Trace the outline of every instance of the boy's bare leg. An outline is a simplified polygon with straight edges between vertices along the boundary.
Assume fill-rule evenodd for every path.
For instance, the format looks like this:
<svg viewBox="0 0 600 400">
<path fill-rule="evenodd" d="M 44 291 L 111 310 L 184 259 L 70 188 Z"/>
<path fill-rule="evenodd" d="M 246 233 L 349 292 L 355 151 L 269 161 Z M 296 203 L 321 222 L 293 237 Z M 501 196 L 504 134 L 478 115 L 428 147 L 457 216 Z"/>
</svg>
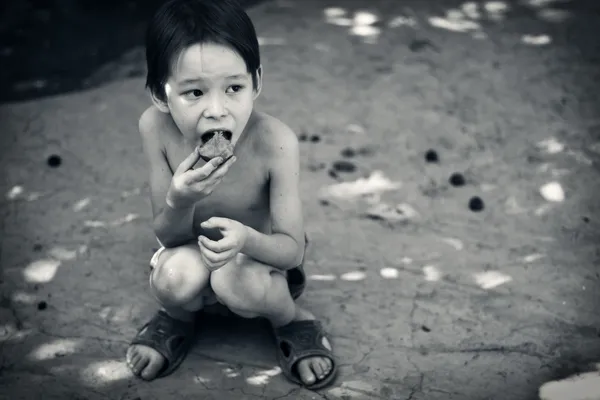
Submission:
<svg viewBox="0 0 600 400">
<path fill-rule="evenodd" d="M 233 312 L 245 318 L 263 317 L 268 319 L 275 328 L 286 325 L 293 321 L 308 320 L 314 320 L 315 316 L 310 312 L 298 306 L 291 296 L 285 275 L 274 268 L 250 259 L 240 254 L 237 260 L 219 269 L 211 274 L 210 283 L 219 300 Z M 325 357 L 308 357 L 298 362 L 298 373 L 305 384 L 311 384 L 326 377 L 332 370 L 333 365 L 330 359 Z M 328 340 L 324 337 L 323 345 L 331 351 L 331 346 Z"/>
<path fill-rule="evenodd" d="M 184 246 L 164 250 L 151 274 L 151 290 L 161 305 L 162 309 L 168 313 L 172 318 L 187 322 L 193 320 L 195 312 L 203 308 L 203 298 L 209 284 L 209 272 L 201 261 L 199 249 L 197 243 Z M 142 345 L 131 345 L 127 351 L 127 363 L 135 374 L 147 380 L 154 379 L 160 372 L 166 361 L 162 355 L 152 348 Z"/>
</svg>

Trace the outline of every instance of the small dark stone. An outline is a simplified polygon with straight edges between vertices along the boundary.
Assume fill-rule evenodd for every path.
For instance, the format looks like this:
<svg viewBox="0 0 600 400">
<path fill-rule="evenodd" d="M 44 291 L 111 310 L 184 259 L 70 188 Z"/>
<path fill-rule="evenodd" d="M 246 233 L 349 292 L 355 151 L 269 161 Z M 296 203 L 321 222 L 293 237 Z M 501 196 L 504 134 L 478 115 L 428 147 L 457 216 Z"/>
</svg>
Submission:
<svg viewBox="0 0 600 400">
<path fill-rule="evenodd" d="M 310 141 L 314 143 L 320 142 L 321 139 L 320 136 L 316 135 L 312 135 L 310 138 Z"/>
<path fill-rule="evenodd" d="M 303 142 L 307 141 L 308 137 L 306 133 L 302 133 L 298 136 L 298 140 L 301 142 Z"/>
<path fill-rule="evenodd" d="M 333 178 L 338 178 L 338 176 L 335 170 L 331 169 L 328 171 L 328 175 Z"/>
<path fill-rule="evenodd" d="M 429 149 L 425 154 L 425 158 L 427 162 L 431 163 L 435 163 L 439 162 L 439 157 L 436 151 L 432 149 Z"/>
<path fill-rule="evenodd" d="M 33 251 L 38 252 L 42 250 L 43 246 L 41 244 L 37 243 L 33 245 Z"/>
<path fill-rule="evenodd" d="M 428 327 L 424 325 L 421 328 L 423 331 L 428 333 L 431 332 L 431 329 Z"/>
<path fill-rule="evenodd" d="M 460 173 L 454 173 L 450 176 L 449 181 L 452 186 L 459 187 L 464 186 L 466 182 L 464 176 Z"/>
<path fill-rule="evenodd" d="M 583 222 L 585 223 L 589 223 L 590 221 L 589 217 L 585 216 L 583 217 L 582 218 Z"/>
<path fill-rule="evenodd" d="M 424 39 L 414 39 L 409 45 L 409 49 L 413 52 L 419 52 L 429 47 L 434 47 L 432 43 L 428 40 Z"/>
<path fill-rule="evenodd" d="M 37 306 L 38 310 L 45 310 L 47 307 L 47 303 L 44 301 L 40 301 Z"/>
<path fill-rule="evenodd" d="M 50 155 L 47 160 L 47 164 L 51 167 L 55 168 L 61 165 L 62 161 L 61 157 L 57 155 Z"/>
<path fill-rule="evenodd" d="M 354 157 L 356 154 L 355 150 L 349 147 L 347 147 L 341 151 L 341 154 L 343 157 L 350 158 Z"/>
<path fill-rule="evenodd" d="M 335 171 L 340 172 L 344 172 L 348 173 L 353 172 L 356 170 L 356 166 L 353 162 L 342 160 L 337 161 L 333 162 L 332 166 Z"/>
<path fill-rule="evenodd" d="M 469 204 L 469 209 L 474 212 L 478 212 L 483 210 L 484 208 L 484 204 L 483 200 L 479 197 L 475 196 L 470 199 Z"/>
<path fill-rule="evenodd" d="M 330 205 L 329 201 L 325 199 L 320 199 L 319 201 L 321 205 L 326 206 Z"/>
</svg>

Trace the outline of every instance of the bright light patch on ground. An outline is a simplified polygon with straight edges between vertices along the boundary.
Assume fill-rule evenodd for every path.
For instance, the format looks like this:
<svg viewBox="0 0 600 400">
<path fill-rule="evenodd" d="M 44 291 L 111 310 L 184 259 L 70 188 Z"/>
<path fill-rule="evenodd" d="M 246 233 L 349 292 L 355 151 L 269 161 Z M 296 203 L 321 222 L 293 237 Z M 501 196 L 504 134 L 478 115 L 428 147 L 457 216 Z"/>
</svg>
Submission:
<svg viewBox="0 0 600 400">
<path fill-rule="evenodd" d="M 462 11 L 468 18 L 473 19 L 479 19 L 481 18 L 481 14 L 479 11 L 479 5 L 475 2 L 467 2 L 462 4 L 461 9 Z"/>
<path fill-rule="evenodd" d="M 446 243 L 453 247 L 454 249 L 458 251 L 463 250 L 464 246 L 463 242 L 460 240 L 456 238 L 442 238 L 441 240 Z"/>
<path fill-rule="evenodd" d="M 86 197 L 76 202 L 72 207 L 73 211 L 78 212 L 82 210 L 90 204 L 91 200 L 89 197 Z"/>
<path fill-rule="evenodd" d="M 287 43 L 285 39 L 283 38 L 274 38 L 258 37 L 258 41 L 259 45 L 264 46 L 265 46 L 272 45 L 270 46 L 279 45 L 283 45 Z"/>
<path fill-rule="evenodd" d="M 57 246 L 49 250 L 48 254 L 54 258 L 59 260 L 66 261 L 75 259 L 77 255 L 77 250 L 69 250 L 63 247 L 59 247 Z"/>
<path fill-rule="evenodd" d="M 42 196 L 42 194 L 38 192 L 31 192 L 33 193 L 29 193 L 26 198 L 27 201 L 34 201 L 38 199 Z"/>
<path fill-rule="evenodd" d="M 59 339 L 49 343 L 45 343 L 39 346 L 28 355 L 28 358 L 38 361 L 47 360 L 75 353 L 82 341 L 78 339 Z"/>
<path fill-rule="evenodd" d="M 548 382 L 541 386 L 539 393 L 540 400 L 561 400 L 565 399 L 574 400 L 600 400 L 600 374 L 596 371 L 576 375 L 563 380 Z"/>
<path fill-rule="evenodd" d="M 17 185 L 12 188 L 9 191 L 6 196 L 8 200 L 13 200 L 20 196 L 20 195 L 24 193 L 24 188 L 21 186 Z"/>
<path fill-rule="evenodd" d="M 511 277 L 505 274 L 498 271 L 489 271 L 475 274 L 475 281 L 481 288 L 486 289 L 491 289 L 499 286 L 505 283 L 512 281 Z"/>
<path fill-rule="evenodd" d="M 370 36 L 376 36 L 380 34 L 381 32 L 380 28 L 368 25 L 354 25 L 351 29 L 351 33 L 357 36 L 369 37 Z"/>
<path fill-rule="evenodd" d="M 126 364 L 123 360 L 106 360 L 90 364 L 90 365 L 82 371 L 82 378 L 90 384 L 97 385 L 98 382 L 107 383 L 113 382 L 129 378 L 132 374 Z"/>
<path fill-rule="evenodd" d="M 370 12 L 366 11 L 359 11 L 355 13 L 353 20 L 354 25 L 371 25 L 377 22 L 378 21 L 378 17 L 374 14 Z"/>
<path fill-rule="evenodd" d="M 553 4 L 560 3 L 565 3 L 571 1 L 569 0 L 522 0 L 523 3 L 532 7 L 545 7 Z"/>
<path fill-rule="evenodd" d="M 552 40 L 551 40 L 550 36 L 542 34 L 543 35 L 523 35 L 521 39 L 521 41 L 525 44 L 537 46 L 547 45 L 550 44 Z"/>
<path fill-rule="evenodd" d="M 399 272 L 396 268 L 388 267 L 387 268 L 383 268 L 380 270 L 380 274 L 383 278 L 388 279 L 395 279 L 399 277 Z"/>
<path fill-rule="evenodd" d="M 234 378 L 239 376 L 240 374 L 239 372 L 229 367 L 228 367 L 224 369 L 223 370 L 224 375 L 229 378 Z"/>
<path fill-rule="evenodd" d="M 567 20 L 571 17 L 571 13 L 567 10 L 549 9 L 543 9 L 538 12 L 538 16 L 539 18 L 548 22 L 557 23 L 563 22 Z"/>
<path fill-rule="evenodd" d="M 257 374 L 246 379 L 247 383 L 254 386 L 263 386 L 267 384 L 271 378 L 280 374 L 281 374 L 281 367 L 274 367 L 273 369 L 265 370 L 258 373 Z"/>
<path fill-rule="evenodd" d="M 340 279 L 347 281 L 358 281 L 363 280 L 366 278 L 366 274 L 364 272 L 358 271 L 352 271 L 354 272 L 350 272 L 340 275 Z"/>
<path fill-rule="evenodd" d="M 435 17 L 431 17 L 427 20 L 432 26 L 440 29 L 444 29 L 455 32 L 467 32 L 476 30 L 480 29 L 480 25 L 476 22 L 469 20 L 454 20 L 447 18 Z"/>
<path fill-rule="evenodd" d="M 425 278 L 426 281 L 434 282 L 440 280 L 442 275 L 439 269 L 435 266 L 431 265 L 427 265 L 422 268 Z"/>
<path fill-rule="evenodd" d="M 321 189 L 319 196 L 322 199 L 334 198 L 348 200 L 355 199 L 359 197 L 380 193 L 397 189 L 403 185 L 399 182 L 395 182 L 386 177 L 382 171 L 377 170 L 372 172 L 370 176 L 366 178 L 361 178 L 354 181 L 343 182 L 331 185 Z"/>
<path fill-rule="evenodd" d="M 549 154 L 556 154 L 561 152 L 565 150 L 565 145 L 559 142 L 556 138 L 552 137 L 541 141 L 537 143 L 537 147 L 541 150 L 544 151 Z"/>
<path fill-rule="evenodd" d="M 111 225 L 116 226 L 122 225 L 136 220 L 139 219 L 139 214 L 130 213 L 125 216 L 121 218 L 115 220 L 111 222 Z"/>
<path fill-rule="evenodd" d="M 565 194 L 563 189 L 559 182 L 551 182 L 544 185 L 540 188 L 540 193 L 542 197 L 546 200 L 550 202 L 561 202 L 565 200 Z"/>
<path fill-rule="evenodd" d="M 505 13 L 507 12 L 509 7 L 508 6 L 505 2 L 497 1 L 489 1 L 484 4 L 484 7 L 487 13 L 494 14 L 500 14 Z"/>
<path fill-rule="evenodd" d="M 11 301 L 17 303 L 28 305 L 36 304 L 37 300 L 37 299 L 35 295 L 28 293 L 19 291 L 15 291 L 11 296 Z"/>
<path fill-rule="evenodd" d="M 414 261 L 409 257 L 404 257 L 399 261 L 402 263 L 406 265 L 410 264 Z"/>
<path fill-rule="evenodd" d="M 378 391 L 374 386 L 366 382 L 360 381 L 347 381 L 342 383 L 339 387 L 330 388 L 327 392 L 328 394 L 337 398 L 343 398 L 364 399 L 366 394 L 376 395 Z M 372 395 L 367 397 L 373 397 Z"/>
<path fill-rule="evenodd" d="M 523 261 L 527 263 L 531 263 L 541 259 L 544 257 L 543 255 L 538 253 L 533 253 L 535 254 L 531 254 L 524 257 Z"/>
<path fill-rule="evenodd" d="M 33 262 L 24 268 L 23 274 L 26 281 L 30 283 L 46 283 L 51 281 L 54 277 L 59 266 L 62 262 L 54 259 L 41 259 Z"/>
<path fill-rule="evenodd" d="M 330 274 L 323 275 L 317 274 L 312 274 L 314 275 L 310 275 L 306 278 L 309 280 L 320 281 L 333 281 L 337 278 L 334 275 Z"/>
<path fill-rule="evenodd" d="M 210 380 L 211 379 L 200 376 L 195 376 L 194 378 L 194 382 L 197 383 L 206 384 L 210 383 Z"/>
<path fill-rule="evenodd" d="M 324 11 L 324 15 L 328 18 L 332 18 L 341 17 L 346 15 L 346 10 L 342 8 L 336 7 L 329 7 L 331 8 L 326 8 Z"/>
<path fill-rule="evenodd" d="M 84 226 L 88 227 L 93 228 L 105 227 L 107 225 L 106 222 L 94 220 L 87 220 L 85 221 L 84 222 Z"/>
<path fill-rule="evenodd" d="M 403 26 L 407 26 L 412 27 L 416 26 L 417 24 L 414 18 L 400 15 L 395 17 L 388 21 L 387 26 L 390 28 L 395 28 Z"/>
</svg>

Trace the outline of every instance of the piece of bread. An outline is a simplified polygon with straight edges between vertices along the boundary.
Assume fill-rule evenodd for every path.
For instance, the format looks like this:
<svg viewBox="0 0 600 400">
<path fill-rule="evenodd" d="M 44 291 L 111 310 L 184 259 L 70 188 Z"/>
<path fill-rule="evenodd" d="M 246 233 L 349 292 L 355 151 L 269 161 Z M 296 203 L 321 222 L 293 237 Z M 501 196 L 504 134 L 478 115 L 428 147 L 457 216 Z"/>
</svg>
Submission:
<svg viewBox="0 0 600 400">
<path fill-rule="evenodd" d="M 216 132 L 212 138 L 202 145 L 198 147 L 198 152 L 200 156 L 203 160 L 207 162 L 216 157 L 222 157 L 224 161 L 228 160 L 229 158 L 233 156 L 233 147 L 231 143 L 221 132 Z"/>
</svg>

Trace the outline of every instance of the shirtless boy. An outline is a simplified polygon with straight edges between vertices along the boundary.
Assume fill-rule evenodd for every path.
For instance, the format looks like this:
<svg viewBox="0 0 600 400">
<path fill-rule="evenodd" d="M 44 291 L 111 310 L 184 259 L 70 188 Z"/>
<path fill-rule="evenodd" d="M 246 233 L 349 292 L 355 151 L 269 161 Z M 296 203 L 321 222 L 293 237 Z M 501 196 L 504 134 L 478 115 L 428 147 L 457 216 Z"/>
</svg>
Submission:
<svg viewBox="0 0 600 400">
<path fill-rule="evenodd" d="M 277 341 L 277 352 L 283 373 L 294 382 L 315 390 L 329 384 L 335 378 L 336 366 L 331 347 L 320 324 L 310 312 L 299 307 L 295 301 L 304 289 L 305 277 L 302 265 L 306 242 L 299 189 L 299 146 L 295 133 L 278 119 L 255 110 L 253 105 L 262 88 L 262 70 L 256 33 L 248 16 L 234 0 L 174 0 L 165 2 L 151 21 L 146 35 L 147 83 L 154 104 L 144 112 L 139 121 L 139 128 L 149 165 L 154 231 L 161 247 L 151 260 L 150 290 L 162 307 L 137 334 L 127 352 L 127 362 L 133 373 L 147 381 L 173 373 L 185 358 L 202 323 L 198 311 L 219 305 L 244 318 L 264 317 L 270 321 Z M 197 149 L 216 134 L 229 140 L 234 155 L 225 160 L 218 156 L 205 162 Z"/>
</svg>

